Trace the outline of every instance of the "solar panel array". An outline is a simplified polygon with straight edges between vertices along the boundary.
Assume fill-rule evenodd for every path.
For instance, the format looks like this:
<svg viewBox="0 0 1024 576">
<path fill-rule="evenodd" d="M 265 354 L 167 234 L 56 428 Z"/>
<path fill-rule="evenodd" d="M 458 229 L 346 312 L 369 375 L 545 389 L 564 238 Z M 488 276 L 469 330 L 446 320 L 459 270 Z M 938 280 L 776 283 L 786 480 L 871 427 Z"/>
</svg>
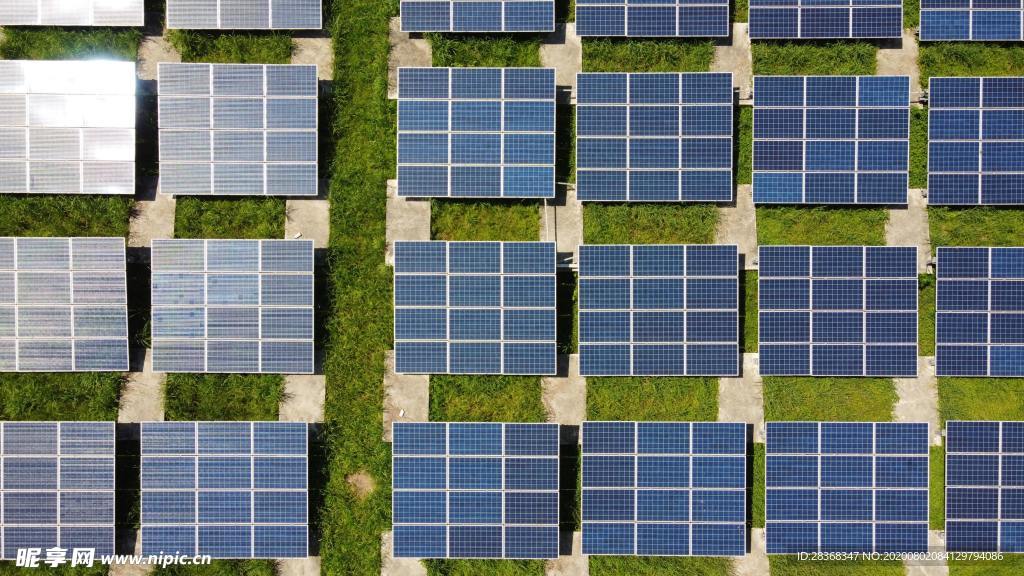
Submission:
<svg viewBox="0 0 1024 576">
<path fill-rule="evenodd" d="M 115 495 L 115 431 L 113 422 L 1 422 L 0 427 L 2 442 L 2 487 L 3 514 L 0 523 L 2 527 L 2 560 L 16 560 L 19 549 L 32 548 L 46 549 L 58 547 L 67 550 L 69 559 L 73 548 L 94 549 L 96 556 L 114 553 Z"/>
<path fill-rule="evenodd" d="M 556 300 L 555 243 L 545 242 L 395 242 L 394 316 L 396 369 L 398 373 L 443 374 L 527 374 L 548 375 L 556 373 Z"/>
<path fill-rule="evenodd" d="M 711 375 L 731 376 L 739 374 L 739 315 L 738 248 L 733 245 L 580 245 L 579 250 L 579 346 L 581 374 L 585 376 L 685 376 Z"/>
<path fill-rule="evenodd" d="M 133 62 L 95 61 L 10 61 L 0 61 L 0 193 L 65 194 L 135 194 L 135 71 Z"/>
<path fill-rule="evenodd" d="M 317 153 L 318 99 L 317 69 L 315 65 L 203 64 L 160 63 L 158 68 L 159 102 L 160 191 L 166 194 L 183 195 L 233 195 L 316 196 L 318 192 Z"/>
<path fill-rule="evenodd" d="M 555 69 L 497 68 L 400 68 L 398 74 L 398 195 L 413 197 L 463 197 L 554 198 L 555 114 Z"/>
<path fill-rule="evenodd" d="M 546 559 L 557 558 L 559 551 L 559 426 L 554 424 L 446 423 L 394 423 L 393 430 L 392 506 L 394 558 L 493 558 Z"/>
<path fill-rule="evenodd" d="M 1024 77 L 931 78 L 929 92 L 929 155 L 928 197 L 930 204 L 1024 204 Z"/>
<path fill-rule="evenodd" d="M 740 423 L 583 422 L 582 443 L 583 458 L 582 487 L 582 552 L 588 555 L 691 556 L 740 556 L 746 554 L 746 424 Z"/>
<path fill-rule="evenodd" d="M 1000 552 L 1017 553 L 1024 552 L 1024 422 L 968 421 L 948 421 L 946 425 L 946 496 L 945 527 L 946 549 L 951 552 Z"/>
<path fill-rule="evenodd" d="M 921 0 L 919 37 L 922 41 L 943 40 L 1007 41 L 1022 41 L 1022 6 L 1020 0 Z"/>
<path fill-rule="evenodd" d="M 907 204 L 909 152 L 909 78 L 905 76 L 835 76 L 831 77 L 759 76 L 754 78 L 753 196 L 755 203 L 818 204 Z"/>
<path fill-rule="evenodd" d="M 731 73 L 639 74 L 578 74 L 577 119 L 577 198 L 583 201 L 731 201 L 733 197 L 732 167 L 733 147 L 733 94 Z"/>
<path fill-rule="evenodd" d="M 903 26 L 903 0 L 750 0 L 749 17 L 749 31 L 751 39 L 772 39 L 871 38 L 901 38 Z"/>
<path fill-rule="evenodd" d="M 305 424 L 292 422 L 142 422 L 141 430 L 141 554 L 209 555 L 214 558 L 271 558 L 304 557 L 308 556 L 307 483 L 307 430 Z"/>
<path fill-rule="evenodd" d="M 936 370 L 938 376 L 1024 377 L 1024 248 L 962 248 L 938 247 L 937 252 L 936 340 Z"/>
<path fill-rule="evenodd" d="M 917 288 L 916 247 L 806 246 L 760 246 L 759 251 L 759 362 L 761 375 L 870 376 L 913 377 L 917 372 Z"/>
<path fill-rule="evenodd" d="M 321 0 L 166 0 L 167 25 L 168 29 L 219 29 L 223 30 L 242 29 L 306 29 L 317 30 L 321 29 Z"/>
<path fill-rule="evenodd" d="M 152 336 L 153 370 L 159 372 L 260 373 L 312 373 L 314 368 L 314 280 L 313 243 L 305 240 L 177 240 L 155 239 L 152 243 Z"/>
<path fill-rule="evenodd" d="M 730 35 L 729 0 L 577 0 L 575 13 L 578 35 L 583 36 L 675 37 L 725 37 Z"/>
<path fill-rule="evenodd" d="M 7 26 L 129 26 L 140 27 L 144 25 L 144 0 L 76 0 L 72 1 L 34 0 L 4 0 L 0 5 L 0 25 Z"/>
<path fill-rule="evenodd" d="M 766 541 L 768 554 L 792 554 L 804 552 L 926 552 L 928 547 L 928 526 L 929 440 L 927 423 L 767 422 L 766 427 Z"/>
<path fill-rule="evenodd" d="M 123 238 L 0 238 L 0 372 L 53 372 L 128 371 L 128 343 L 125 249 Z"/>
<path fill-rule="evenodd" d="M 554 30 L 554 0 L 401 0 L 401 22 L 403 32 L 549 32 Z"/>
</svg>

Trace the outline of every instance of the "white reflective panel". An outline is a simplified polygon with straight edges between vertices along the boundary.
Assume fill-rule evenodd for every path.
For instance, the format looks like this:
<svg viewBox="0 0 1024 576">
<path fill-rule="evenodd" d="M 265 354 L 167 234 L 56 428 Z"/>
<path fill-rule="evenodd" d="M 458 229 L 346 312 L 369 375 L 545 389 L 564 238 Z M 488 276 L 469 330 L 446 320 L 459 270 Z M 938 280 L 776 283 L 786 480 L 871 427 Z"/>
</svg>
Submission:
<svg viewBox="0 0 1024 576">
<path fill-rule="evenodd" d="M 171 29 L 307 29 L 317 30 L 321 28 L 322 11 L 321 0 L 167 0 L 167 26 Z"/>
<path fill-rule="evenodd" d="M 144 26 L 144 0 L 3 0 L 0 4 L 0 25 L 87 26 L 138 27 Z"/>
</svg>

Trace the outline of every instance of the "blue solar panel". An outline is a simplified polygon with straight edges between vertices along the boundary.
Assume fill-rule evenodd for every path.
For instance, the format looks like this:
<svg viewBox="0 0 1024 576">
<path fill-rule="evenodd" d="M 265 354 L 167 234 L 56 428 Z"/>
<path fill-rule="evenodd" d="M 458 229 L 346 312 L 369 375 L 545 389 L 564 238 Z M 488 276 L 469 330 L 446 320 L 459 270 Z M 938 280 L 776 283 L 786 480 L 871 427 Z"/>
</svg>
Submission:
<svg viewBox="0 0 1024 576">
<path fill-rule="evenodd" d="M 928 193 L 929 203 L 935 205 L 1024 205 L 1024 77 L 931 78 L 929 92 L 929 162 Z"/>
<path fill-rule="evenodd" d="M 424 558 L 499 558 L 541 559 L 558 557 L 559 467 L 559 426 L 553 424 L 448 423 L 394 423 L 393 430 L 392 513 L 394 540 L 393 557 Z"/>
<path fill-rule="evenodd" d="M 28 548 L 46 549 L 56 547 L 67 549 L 69 557 L 73 548 L 94 549 L 97 556 L 114 552 L 115 431 L 113 422 L 2 422 L 0 426 L 0 457 L 2 461 L 2 488 L 0 494 L 3 504 L 3 513 L 0 522 L 3 546 L 0 550 L 0 559 L 15 560 L 19 549 Z"/>
<path fill-rule="evenodd" d="M 556 311 L 555 244 L 541 242 L 395 242 L 395 336 L 396 370 L 400 373 L 504 374 L 554 374 L 556 370 Z"/>
<path fill-rule="evenodd" d="M 406 32 L 549 32 L 554 30 L 554 0 L 401 0 L 401 18 L 402 30 Z"/>
<path fill-rule="evenodd" d="M 141 426 L 141 528 L 142 554 L 210 555 L 215 558 L 271 558 L 304 557 L 308 556 L 307 483 L 307 431 L 306 424 L 287 422 L 143 422 Z"/>
<path fill-rule="evenodd" d="M 592 73 L 578 75 L 577 118 L 577 198 L 582 201 L 640 201 L 644 202 L 731 201 L 733 197 L 732 166 L 733 94 L 731 73 L 644 73 L 624 74 Z"/>
<path fill-rule="evenodd" d="M 759 77 L 754 82 L 753 196 L 755 203 L 802 204 L 907 204 L 909 152 L 909 78 L 904 76 L 860 77 Z"/>
<path fill-rule="evenodd" d="M 1022 39 L 1022 6 L 1020 0 L 922 0 L 920 7 L 920 27 L 919 36 L 922 41 L 955 40 L 996 41 L 1018 41 Z"/>
<path fill-rule="evenodd" d="M 629 422 L 584 422 L 582 433 L 583 467 L 582 525 L 583 553 L 589 555 L 697 556 L 738 556 L 746 553 L 746 425 L 741 423 Z"/>
<path fill-rule="evenodd" d="M 916 247 L 806 246 L 761 246 L 759 250 L 759 362 L 761 375 L 870 376 L 911 377 L 917 373 L 917 298 Z"/>
<path fill-rule="evenodd" d="M 901 38 L 903 26 L 903 15 L 902 0 L 750 0 L 749 17 L 749 31 L 751 39 L 820 38 Z"/>
<path fill-rule="evenodd" d="M 929 439 L 927 423 L 772 422 L 766 424 L 766 538 L 768 554 L 792 554 L 806 552 L 925 552 L 928 544 L 928 525 Z"/>
<path fill-rule="evenodd" d="M 947 421 L 946 428 L 946 547 L 949 552 L 995 552 L 1024 553 L 1024 422 L 970 421 Z"/>
<path fill-rule="evenodd" d="M 730 33 L 728 0 L 576 0 L 576 32 L 581 36 L 677 37 L 727 37 Z"/>
<path fill-rule="evenodd" d="M 399 72 L 398 137 L 398 194 L 405 197 L 518 198 L 554 198 L 555 114 L 555 78 L 553 69 L 497 68 L 400 68 Z"/>
<path fill-rule="evenodd" d="M 736 245 L 580 245 L 579 250 L 579 346 L 581 374 L 587 376 L 700 376 L 733 376 L 739 373 L 738 254 Z"/>
<path fill-rule="evenodd" d="M 936 370 L 938 376 L 970 376 L 1015 377 L 1024 376 L 1024 298 L 1024 248 L 961 248 L 939 247 L 937 251 L 936 342 Z"/>
</svg>

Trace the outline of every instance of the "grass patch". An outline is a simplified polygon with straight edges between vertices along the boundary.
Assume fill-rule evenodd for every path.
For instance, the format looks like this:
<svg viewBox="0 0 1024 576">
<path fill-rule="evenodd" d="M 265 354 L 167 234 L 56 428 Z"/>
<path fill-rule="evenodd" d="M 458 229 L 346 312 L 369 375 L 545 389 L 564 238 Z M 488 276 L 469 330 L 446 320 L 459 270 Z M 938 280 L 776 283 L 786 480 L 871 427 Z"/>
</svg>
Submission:
<svg viewBox="0 0 1024 576">
<path fill-rule="evenodd" d="M 453 559 L 449 560 L 425 560 L 428 576 L 477 576 L 483 574 L 495 576 L 544 576 L 545 561 L 463 559 L 462 559 Z"/>
<path fill-rule="evenodd" d="M 591 576 L 619 576 L 627 574 L 631 576 L 660 576 L 668 574 L 674 574 L 690 576 L 727 576 L 732 573 L 732 559 L 724 558 L 700 557 L 639 557 L 617 556 L 590 556 L 589 561 L 589 572 Z"/>
<path fill-rule="evenodd" d="M 281 198 L 252 197 L 221 199 L 190 197 L 180 197 L 177 201 L 175 213 L 175 238 L 259 239 L 279 239 L 284 237 L 286 201 Z"/>
<path fill-rule="evenodd" d="M 434 67 L 539 67 L 541 36 L 537 35 L 512 36 L 504 35 L 452 35 L 431 33 L 425 35 L 431 44 L 432 54 L 432 63 Z"/>
<path fill-rule="evenodd" d="M 758 293 L 758 273 L 754 271 L 740 271 L 743 278 L 742 288 L 743 292 L 740 302 L 742 307 L 741 312 L 743 316 L 743 351 L 749 353 L 756 353 L 758 349 L 758 326 L 759 322 Z"/>
<path fill-rule="evenodd" d="M 758 75 L 875 75 L 877 46 L 869 42 L 840 40 L 842 41 L 756 42 L 752 44 L 752 56 L 753 74 Z"/>
<path fill-rule="evenodd" d="M 1024 46 L 1010 43 L 964 42 L 924 42 L 920 44 L 919 62 L 922 87 L 927 88 L 929 78 L 947 76 L 1015 76 L 1024 74 Z"/>
<path fill-rule="evenodd" d="M 917 28 L 919 24 L 920 8 L 920 0 L 903 0 L 903 7 L 904 11 L 903 18 L 903 28 L 906 29 Z"/>
<path fill-rule="evenodd" d="M 589 72 L 709 72 L 714 55 L 714 44 L 709 40 L 671 40 L 663 39 L 653 40 L 598 38 L 585 38 L 582 43 L 583 71 Z"/>
<path fill-rule="evenodd" d="M 182 30 L 172 30 L 167 33 L 168 40 L 181 55 L 183 62 L 237 63 L 248 63 L 285 64 L 290 63 L 292 51 L 292 41 L 290 35 L 279 33 L 235 33 L 201 32 Z"/>
<path fill-rule="evenodd" d="M 540 378 L 527 376 L 484 376 L 436 375 L 431 377 L 429 416 L 429 421 L 512 422 L 545 422 L 546 414 L 541 398 Z"/>
<path fill-rule="evenodd" d="M 752 470 L 752 478 L 750 483 L 751 499 L 751 504 L 750 519 L 752 527 L 759 528 L 764 528 L 765 524 L 765 443 L 754 443 L 753 447 Z"/>
<path fill-rule="evenodd" d="M 217 560 L 213 564 L 202 566 L 183 566 L 179 565 L 171 566 L 157 570 L 156 573 L 165 576 L 276 576 L 275 562 L 268 560 Z"/>
<path fill-rule="evenodd" d="M 0 236 L 116 236 L 128 238 L 129 221 L 134 201 L 129 197 L 60 195 L 55 196 L 0 195 Z"/>
<path fill-rule="evenodd" d="M 947 420 L 1024 420 L 1024 379 L 1016 378 L 944 378 L 938 378 L 939 412 L 943 423 Z"/>
<path fill-rule="evenodd" d="M 737 115 L 736 128 L 734 132 L 736 139 L 735 177 L 737 185 L 748 185 L 752 183 L 752 146 L 753 124 L 753 106 L 741 106 Z"/>
<path fill-rule="evenodd" d="M 935 278 L 932 274 L 919 275 L 918 312 L 918 340 L 919 356 L 933 356 L 935 348 Z"/>
<path fill-rule="evenodd" d="M 123 380 L 122 374 L 114 373 L 0 373 L 0 420 L 10 421 L 21 420 L 52 420 L 113 421 L 117 418 L 119 390 Z"/>
<path fill-rule="evenodd" d="M 1016 576 L 1024 572 L 1024 556 L 1017 554 L 1004 554 L 1003 559 L 990 561 L 974 560 L 949 560 L 949 576 Z"/>
<path fill-rule="evenodd" d="M 585 243 L 592 244 L 626 243 L 633 244 L 684 243 L 713 243 L 718 216 L 718 208 L 712 204 L 658 204 L 624 203 L 619 204 L 585 203 L 583 210 L 583 235 Z"/>
<path fill-rule="evenodd" d="M 841 245 L 885 245 L 885 226 L 888 220 L 887 210 L 883 208 L 843 208 L 819 206 L 814 207 L 796 206 L 760 206 L 756 209 L 758 245 L 814 245 L 818 244 Z"/>
<path fill-rule="evenodd" d="M 940 446 L 931 446 L 929 454 L 930 467 L 929 494 L 929 528 L 933 530 L 943 530 L 945 519 L 945 449 Z"/>
<path fill-rule="evenodd" d="M 110 567 L 98 564 L 92 567 L 71 567 L 66 565 L 55 568 L 50 568 L 41 562 L 45 557 L 45 553 L 41 557 L 39 566 L 31 569 L 30 573 L 34 576 L 106 576 Z M 26 572 L 26 567 L 17 567 L 13 561 L 0 562 L 0 575 L 5 576 L 9 575 L 16 576 L 23 576 Z"/>
<path fill-rule="evenodd" d="M 1020 246 L 1024 241 L 1024 220 L 1017 209 L 1000 207 L 979 206 L 970 208 L 930 207 L 928 211 L 930 235 L 932 248 L 943 246 Z"/>
<path fill-rule="evenodd" d="M 928 111 L 924 108 L 912 106 L 910 117 L 909 180 L 910 188 L 927 188 L 928 150 Z"/>
<path fill-rule="evenodd" d="M 765 421 L 890 421 L 897 396 L 892 380 L 885 378 L 788 377 L 764 377 L 763 382 Z"/>
<path fill-rule="evenodd" d="M 431 230 L 432 238 L 438 240 L 471 241 L 537 241 L 540 237 L 540 210 L 536 202 L 499 200 L 489 201 L 431 200 Z"/>
<path fill-rule="evenodd" d="M 830 576 L 834 575 L 855 576 L 904 576 L 905 570 L 903 563 L 899 561 L 859 560 L 843 561 L 801 561 L 797 555 L 769 555 L 770 576 Z"/>
<path fill-rule="evenodd" d="M 587 379 L 587 419 L 592 420 L 682 421 L 716 421 L 718 416 L 718 380 L 714 378 L 676 377 L 604 377 Z"/>
<path fill-rule="evenodd" d="M 732 5 L 732 16 L 731 21 L 735 23 L 748 22 L 748 10 L 749 12 L 748 4 L 749 4 L 748 0 L 733 0 Z"/>
<path fill-rule="evenodd" d="M 280 375 L 236 374 L 168 374 L 166 383 L 165 416 L 167 420 L 223 420 L 227 421 L 242 420 L 277 420 L 279 405 L 283 395 L 284 378 Z"/>
<path fill-rule="evenodd" d="M 0 58 L 10 60 L 54 60 L 102 58 L 133 61 L 137 59 L 138 48 L 142 35 L 140 29 L 108 28 L 98 28 L 76 29 L 53 27 L 35 27 L 29 28 L 5 27 L 3 40 L 0 44 Z"/>
</svg>

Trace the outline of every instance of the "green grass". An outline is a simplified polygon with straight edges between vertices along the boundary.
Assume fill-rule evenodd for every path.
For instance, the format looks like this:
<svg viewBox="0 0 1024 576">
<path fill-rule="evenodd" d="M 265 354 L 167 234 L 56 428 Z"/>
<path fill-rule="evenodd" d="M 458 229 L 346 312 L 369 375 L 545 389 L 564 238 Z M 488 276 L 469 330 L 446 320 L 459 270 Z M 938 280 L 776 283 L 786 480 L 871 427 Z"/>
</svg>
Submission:
<svg viewBox="0 0 1024 576">
<path fill-rule="evenodd" d="M 587 382 L 587 420 L 685 421 L 716 421 L 718 416 L 718 380 L 713 378 L 669 377 L 648 378 L 644 377 L 608 377 L 604 378 L 589 378 Z"/>
<path fill-rule="evenodd" d="M 430 393 L 429 420 L 436 421 L 517 422 L 543 422 L 547 418 L 541 398 L 541 388 L 540 379 L 536 377 L 506 376 L 473 376 L 435 375 L 430 378 Z"/>
<path fill-rule="evenodd" d="M 90 568 L 84 567 L 71 567 L 66 565 L 56 568 L 51 568 L 42 563 L 42 559 L 46 559 L 43 553 L 39 567 L 29 569 L 24 567 L 16 567 L 14 562 L 7 561 L 0 564 L 0 576 L 24 576 L 27 572 L 33 576 L 100 576 L 108 574 L 109 567 L 100 565 L 96 565 Z"/>
<path fill-rule="evenodd" d="M 801 561 L 797 555 L 769 555 L 770 576 L 904 576 L 905 572 L 904 565 L 899 561 L 860 560 L 852 561 L 813 561 L 809 560 Z"/>
<path fill-rule="evenodd" d="M 755 353 L 758 349 L 758 273 L 754 271 L 741 271 L 743 280 L 741 304 L 744 321 L 742 338 L 744 343 L 743 351 L 747 353 Z"/>
<path fill-rule="evenodd" d="M 753 447 L 751 492 L 751 526 L 757 528 L 763 528 L 765 524 L 765 443 L 754 443 Z"/>
<path fill-rule="evenodd" d="M 277 420 L 279 405 L 284 391 L 284 378 L 279 375 L 231 374 L 168 374 L 166 383 L 165 416 L 166 420 Z"/>
<path fill-rule="evenodd" d="M 909 151 L 910 165 L 909 184 L 911 188 L 927 188 L 928 137 L 928 109 L 914 106 L 911 110 L 910 121 L 910 146 Z"/>
<path fill-rule="evenodd" d="M 758 206 L 757 211 L 757 237 L 759 245 L 885 245 L 885 227 L 889 213 L 883 208 L 852 208 L 788 206 Z"/>
<path fill-rule="evenodd" d="M 503 560 L 463 560 L 430 560 L 425 561 L 428 576 L 477 576 L 483 574 L 494 576 L 543 576 L 545 572 L 545 563 L 541 561 Z"/>
<path fill-rule="evenodd" d="M 736 185 L 752 184 L 752 145 L 753 123 L 753 106 L 740 106 L 738 110 L 735 134 L 736 142 Z"/>
<path fill-rule="evenodd" d="M 938 378 L 939 411 L 942 421 L 951 420 L 1024 420 L 1024 379 L 1014 378 L 945 378 Z"/>
<path fill-rule="evenodd" d="M 279 33 L 235 33 L 199 32 L 184 30 L 172 30 L 167 33 L 168 40 L 181 54 L 183 62 L 240 63 L 254 63 L 285 64 L 290 63 L 292 51 L 292 41 L 290 35 Z"/>
<path fill-rule="evenodd" d="M 876 378 L 794 377 L 764 377 L 763 382 L 765 421 L 890 421 L 897 398 L 892 379 Z"/>
<path fill-rule="evenodd" d="M 586 203 L 583 209 L 583 230 L 584 242 L 590 244 L 624 243 L 637 244 L 682 243 L 713 243 L 718 216 L 718 208 L 712 204 L 661 204 L 626 203 L 618 204 Z"/>
<path fill-rule="evenodd" d="M 540 210 L 537 202 L 496 200 L 492 201 L 431 200 L 431 237 L 436 240 L 467 241 L 537 241 L 540 237 Z"/>
<path fill-rule="evenodd" d="M 69 29 L 53 27 L 35 27 L 31 28 L 5 27 L 3 40 L 0 44 L 0 58 L 11 60 L 51 60 L 104 58 L 108 59 L 136 61 L 138 48 L 142 35 L 139 29 L 92 28 L 88 29 Z"/>
<path fill-rule="evenodd" d="M 1017 554 L 1004 554 L 1002 560 L 984 561 L 972 561 L 950 560 L 949 565 L 949 576 L 1016 576 L 1024 572 L 1024 556 Z"/>
<path fill-rule="evenodd" d="M 917 28 L 919 24 L 919 20 L 920 0 L 903 0 L 904 15 L 903 18 L 903 25 L 904 29 Z"/>
<path fill-rule="evenodd" d="M 731 572 L 732 563 L 730 559 L 724 558 L 700 557 L 637 557 L 615 556 L 590 556 L 589 561 L 589 576 L 661 576 L 669 574 L 691 576 L 728 576 Z"/>
<path fill-rule="evenodd" d="M 119 391 L 123 378 L 121 374 L 108 373 L 0 373 L 0 420 L 80 420 L 109 421 L 116 420 L 117 415 Z"/>
<path fill-rule="evenodd" d="M 175 237 L 180 238 L 264 239 L 279 239 L 284 237 L 286 201 L 281 198 L 267 198 L 253 197 L 222 199 L 191 197 L 181 197 L 177 199 L 175 214 Z"/>
<path fill-rule="evenodd" d="M 874 75 L 876 68 L 876 57 L 877 47 L 870 42 L 856 41 L 807 41 L 793 42 L 756 42 L 752 44 L 753 74 L 758 75 Z"/>
<path fill-rule="evenodd" d="M 203 566 L 172 566 L 157 570 L 156 573 L 162 576 L 275 576 L 277 572 L 273 561 L 265 560 L 248 560 L 244 561 L 232 560 L 218 560 L 211 564 Z"/>
<path fill-rule="evenodd" d="M 748 20 L 748 0 L 733 0 L 732 5 L 732 22 L 736 23 L 747 22 Z"/>
<path fill-rule="evenodd" d="M 714 44 L 709 40 L 644 40 L 630 39 L 588 38 L 583 40 L 582 55 L 584 72 L 705 72 L 709 70 L 714 54 Z"/>
<path fill-rule="evenodd" d="M 919 356 L 934 356 L 935 330 L 935 276 L 929 275 L 919 275 L 918 316 L 918 338 Z"/>
<path fill-rule="evenodd" d="M 540 49 L 541 37 L 534 35 L 515 36 L 499 35 L 462 35 L 456 36 L 441 34 L 426 34 L 432 48 L 432 62 L 434 67 L 540 67 Z"/>
<path fill-rule="evenodd" d="M 1024 46 L 1017 44 L 1004 44 L 980 42 L 923 42 L 920 46 L 919 61 L 921 81 L 924 88 L 927 88 L 928 79 L 932 77 L 953 76 L 1015 76 L 1024 74 Z"/>
<path fill-rule="evenodd" d="M 134 199 L 124 197 L 63 195 L 55 196 L 25 196 L 0 194 L 0 236 L 112 236 L 127 237 L 129 230 L 129 220 L 134 204 Z"/>
<path fill-rule="evenodd" d="M 942 246 L 1020 246 L 1024 241 L 1024 220 L 1017 209 L 998 207 L 979 207 L 966 208 L 932 207 L 928 209 L 930 235 L 932 249 Z"/>
<path fill-rule="evenodd" d="M 940 446 L 931 446 L 929 457 L 930 464 L 929 497 L 929 528 L 935 530 L 944 530 L 945 514 L 945 449 Z"/>
</svg>

